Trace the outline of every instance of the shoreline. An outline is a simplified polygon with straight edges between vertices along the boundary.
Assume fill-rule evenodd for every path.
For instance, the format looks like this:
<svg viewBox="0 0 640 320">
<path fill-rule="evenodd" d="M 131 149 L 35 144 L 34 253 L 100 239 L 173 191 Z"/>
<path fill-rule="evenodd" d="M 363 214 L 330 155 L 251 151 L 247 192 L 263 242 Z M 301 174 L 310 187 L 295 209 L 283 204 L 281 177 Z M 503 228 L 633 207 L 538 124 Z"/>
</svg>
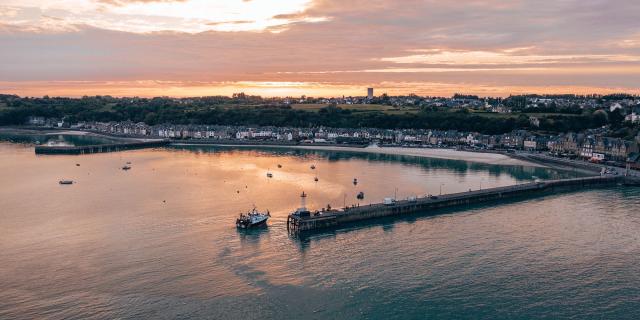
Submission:
<svg viewBox="0 0 640 320">
<path fill-rule="evenodd" d="M 66 128 L 50 128 L 28 127 L 4 127 L 0 126 L 0 133 L 17 134 L 61 135 L 78 136 L 89 136 L 105 138 L 110 140 L 121 141 L 125 143 L 134 142 L 144 142 L 161 141 L 161 138 L 148 138 L 129 136 L 124 136 L 106 133 L 104 132 L 97 132 L 89 130 Z"/>
<path fill-rule="evenodd" d="M 564 162 L 553 159 L 546 159 L 524 153 L 520 154 L 516 153 L 512 154 L 499 151 L 473 150 L 459 150 L 452 148 L 422 148 L 366 146 L 352 145 L 305 145 L 290 143 L 261 143 L 238 141 L 199 141 L 171 140 L 168 145 L 175 146 L 208 146 L 242 148 L 271 148 L 328 151 L 379 154 L 448 160 L 461 161 L 494 165 L 519 166 L 539 167 L 567 171 L 578 171 L 586 175 L 600 174 L 594 166 L 587 167 L 583 164 L 568 161 Z M 89 130 L 75 129 L 19 127 L 0 127 L 0 132 L 42 134 L 65 134 L 83 136 L 95 136 L 118 140 L 122 143 L 163 141 L 158 139 L 128 136 L 123 136 Z"/>
<path fill-rule="evenodd" d="M 437 148 L 416 148 L 394 147 L 376 147 L 370 146 L 362 148 L 354 147 L 328 146 L 288 145 L 235 144 L 221 144 L 211 143 L 209 144 L 181 142 L 174 142 L 170 145 L 181 146 L 210 146 L 227 147 L 250 148 L 272 148 L 291 149 L 350 152 L 393 155 L 404 156 L 411 156 L 436 159 L 463 161 L 496 165 L 524 166 L 541 167 L 551 167 L 542 164 L 514 158 L 500 153 L 480 152 L 461 151 L 453 149 Z"/>
</svg>

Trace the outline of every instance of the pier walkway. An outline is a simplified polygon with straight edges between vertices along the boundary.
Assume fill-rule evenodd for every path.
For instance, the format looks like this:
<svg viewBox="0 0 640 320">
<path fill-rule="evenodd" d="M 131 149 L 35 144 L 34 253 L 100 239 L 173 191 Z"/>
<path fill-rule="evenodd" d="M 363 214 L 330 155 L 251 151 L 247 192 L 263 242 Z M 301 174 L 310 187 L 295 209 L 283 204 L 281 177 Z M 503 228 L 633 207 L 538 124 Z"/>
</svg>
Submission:
<svg viewBox="0 0 640 320">
<path fill-rule="evenodd" d="M 355 207 L 347 207 L 342 210 L 322 211 L 315 212 L 306 217 L 295 214 L 289 214 L 287 221 L 287 229 L 293 233 L 336 227 L 342 224 L 384 217 L 405 215 L 433 210 L 500 200 L 510 199 L 590 188 L 612 186 L 625 184 L 634 185 L 640 185 L 640 181 L 635 178 L 620 176 L 598 176 L 581 178 L 543 181 L 465 192 L 428 197 L 423 197 L 411 200 L 402 200 L 389 204 L 374 204 Z"/>
</svg>

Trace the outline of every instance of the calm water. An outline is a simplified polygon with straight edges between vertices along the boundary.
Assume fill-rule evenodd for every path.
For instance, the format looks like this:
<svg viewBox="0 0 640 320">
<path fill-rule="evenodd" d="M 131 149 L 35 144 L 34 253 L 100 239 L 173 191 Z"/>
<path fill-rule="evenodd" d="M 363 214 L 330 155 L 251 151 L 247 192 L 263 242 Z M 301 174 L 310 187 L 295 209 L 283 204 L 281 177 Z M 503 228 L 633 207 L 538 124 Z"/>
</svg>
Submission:
<svg viewBox="0 0 640 320">
<path fill-rule="evenodd" d="M 545 179 L 572 175 L 531 167 L 508 167 L 393 156 L 275 150 L 196 148 L 144 150 L 82 156 L 35 156 L 30 145 L 0 143 L 0 319 L 395 319 L 494 318 L 511 319 L 544 318 L 640 318 L 640 191 L 633 189 L 598 190 L 495 205 L 472 207 L 462 211 L 385 220 L 298 238 L 288 236 L 285 225 L 287 213 L 298 205 L 298 196 L 303 189 L 309 194 L 309 208 L 355 203 L 359 190 L 367 194 L 363 203 L 380 201 L 397 191 L 399 198 L 430 193 L 451 192 L 530 181 L 535 176 Z M 270 210 L 273 216 L 267 229 L 239 233 L 232 224 L 235 216 L 253 205 Z M 58 179 L 75 179 L 73 186 L 59 186 Z M 129 160 L 133 169 L 127 172 L 118 169 Z M 268 169 L 275 178 L 266 179 Z M 351 184 L 355 176 L 360 184 Z"/>
<path fill-rule="evenodd" d="M 4 141 L 8 141 L 16 143 L 33 144 L 57 146 L 77 146 L 96 145 L 114 143 L 121 141 L 117 139 L 104 136 L 68 134 L 51 133 L 41 132 L 33 132 L 29 134 L 24 134 L 24 130 L 17 134 L 16 132 L 0 130 L 0 140 Z"/>
</svg>

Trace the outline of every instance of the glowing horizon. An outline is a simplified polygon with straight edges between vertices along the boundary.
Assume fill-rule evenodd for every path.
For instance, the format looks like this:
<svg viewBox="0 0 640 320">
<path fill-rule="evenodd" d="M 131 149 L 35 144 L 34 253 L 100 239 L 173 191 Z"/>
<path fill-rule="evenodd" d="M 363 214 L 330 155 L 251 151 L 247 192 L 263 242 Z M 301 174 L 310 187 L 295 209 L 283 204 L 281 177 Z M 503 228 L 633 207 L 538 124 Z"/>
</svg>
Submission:
<svg viewBox="0 0 640 320">
<path fill-rule="evenodd" d="M 401 3 L 389 0 L 292 0 L 288 1 L 246 0 L 4 0 L 0 7 L 0 92 L 34 96 L 52 95 L 77 96 L 98 94 L 147 96 L 166 95 L 178 96 L 225 95 L 240 91 L 267 96 L 321 95 L 326 96 L 359 95 L 368 87 L 392 94 L 449 95 L 455 92 L 499 96 L 526 93 L 586 93 L 637 92 L 640 87 L 640 25 L 636 22 L 640 4 L 621 0 L 587 2 L 571 0 L 541 6 L 534 0 L 506 3 L 496 0 L 466 0 L 455 4 L 429 0 L 409 0 Z M 592 21 L 609 21 L 595 27 Z"/>
<path fill-rule="evenodd" d="M 574 94 L 581 95 L 625 93 L 629 94 L 640 95 L 640 89 L 583 87 L 579 86 L 527 87 L 512 86 L 508 87 L 494 87 L 485 85 L 473 87 L 467 87 L 462 91 L 457 84 L 437 83 L 383 83 L 379 86 L 369 85 L 337 84 L 308 83 L 300 82 L 254 82 L 212 83 L 194 82 L 186 83 L 167 81 L 148 81 L 88 82 L 46 82 L 6 83 L 0 82 L 0 94 L 4 90 L 23 97 L 30 97 L 57 96 L 78 98 L 84 96 L 143 97 L 147 98 L 156 97 L 165 97 L 182 98 L 212 96 L 231 96 L 235 93 L 243 92 L 248 95 L 256 95 L 268 98 L 277 97 L 298 97 L 302 96 L 330 98 L 346 96 L 366 96 L 366 88 L 374 87 L 376 97 L 385 93 L 391 95 L 405 95 L 414 94 L 422 96 L 432 96 L 449 97 L 455 94 L 464 94 L 477 95 L 481 97 L 506 97 L 512 95 L 535 94 Z"/>
</svg>

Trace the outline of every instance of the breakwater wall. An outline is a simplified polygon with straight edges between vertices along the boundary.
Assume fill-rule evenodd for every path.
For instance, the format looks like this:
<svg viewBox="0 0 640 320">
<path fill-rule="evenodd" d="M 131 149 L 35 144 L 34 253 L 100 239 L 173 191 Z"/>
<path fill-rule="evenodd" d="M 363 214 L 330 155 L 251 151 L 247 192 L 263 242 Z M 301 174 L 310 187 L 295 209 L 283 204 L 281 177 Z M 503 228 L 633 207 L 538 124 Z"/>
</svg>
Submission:
<svg viewBox="0 0 640 320">
<path fill-rule="evenodd" d="M 423 212 L 427 213 L 433 210 L 463 206 L 501 200 L 522 198 L 590 188 L 613 186 L 623 184 L 637 185 L 638 180 L 621 176 L 593 177 L 544 181 L 458 193 L 443 195 L 435 197 L 425 197 L 412 200 L 403 200 L 390 204 L 376 204 L 354 207 L 349 207 L 342 210 L 337 210 L 313 213 L 307 217 L 303 217 L 293 214 L 289 215 L 287 221 L 287 230 L 296 233 L 340 226 L 344 224 L 391 216 L 399 216 Z"/>
<path fill-rule="evenodd" d="M 504 153 L 507 155 L 515 159 L 547 165 L 557 166 L 570 168 L 574 168 L 588 172 L 599 173 L 604 166 L 600 165 L 582 161 L 577 161 L 559 158 L 550 157 L 550 156 L 536 154 L 526 153 L 517 154 L 509 153 Z"/>
<path fill-rule="evenodd" d="M 170 140 L 155 140 L 153 141 L 129 142 L 111 144 L 107 144 L 82 146 L 35 146 L 35 154 L 46 154 L 53 155 L 57 154 L 64 155 L 77 155 L 97 153 L 114 152 L 128 150 L 148 148 L 164 146 L 169 144 Z"/>
</svg>

